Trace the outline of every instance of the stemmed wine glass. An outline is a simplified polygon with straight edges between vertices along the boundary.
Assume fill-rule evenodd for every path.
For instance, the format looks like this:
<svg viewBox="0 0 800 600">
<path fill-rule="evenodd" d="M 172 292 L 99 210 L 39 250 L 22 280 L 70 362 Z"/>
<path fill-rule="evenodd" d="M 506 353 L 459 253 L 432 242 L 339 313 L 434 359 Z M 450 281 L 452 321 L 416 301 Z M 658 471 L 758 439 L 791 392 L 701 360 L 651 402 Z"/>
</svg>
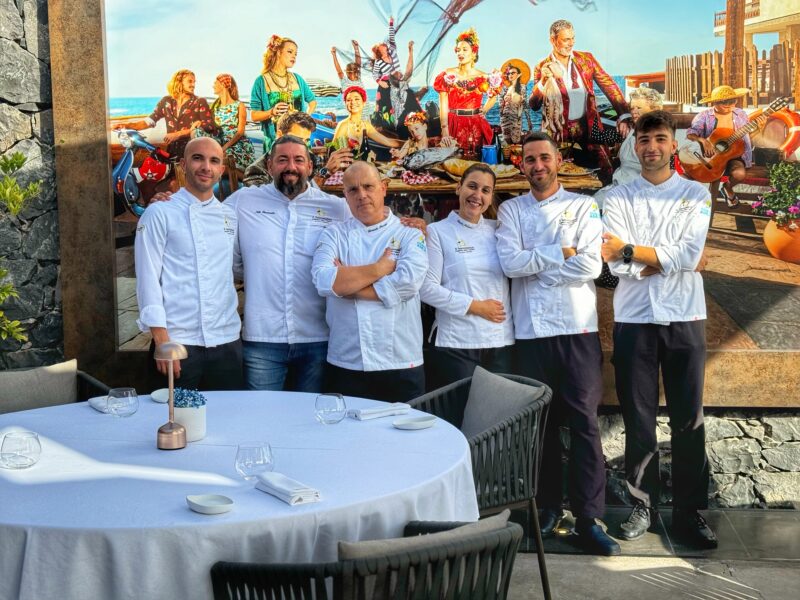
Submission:
<svg viewBox="0 0 800 600">
<path fill-rule="evenodd" d="M 262 472 L 271 471 L 274 469 L 274 458 L 270 445 L 265 442 L 255 442 L 243 442 L 238 445 L 235 461 L 235 466 L 236 470 L 245 480 L 252 481 Z"/>
</svg>

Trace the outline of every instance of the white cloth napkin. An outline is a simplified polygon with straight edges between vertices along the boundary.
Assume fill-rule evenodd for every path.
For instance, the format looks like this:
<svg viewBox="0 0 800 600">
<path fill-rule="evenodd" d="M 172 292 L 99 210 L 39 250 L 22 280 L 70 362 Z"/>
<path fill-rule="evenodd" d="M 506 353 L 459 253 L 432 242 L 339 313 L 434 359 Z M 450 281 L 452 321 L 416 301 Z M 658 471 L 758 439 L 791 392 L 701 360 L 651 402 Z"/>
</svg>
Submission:
<svg viewBox="0 0 800 600">
<path fill-rule="evenodd" d="M 101 396 L 88 399 L 88 404 L 96 410 L 102 413 L 107 413 L 107 396 Z"/>
<path fill-rule="evenodd" d="M 372 408 L 350 409 L 347 413 L 349 417 L 359 420 L 366 420 L 395 415 L 399 415 L 407 413 L 410 409 L 410 405 L 403 403 L 393 403 L 386 406 Z"/>
<path fill-rule="evenodd" d="M 302 504 L 317 502 L 321 500 L 321 496 L 319 491 L 279 473 L 273 472 L 265 472 L 257 476 L 257 480 L 256 489 L 267 493 L 276 497 L 292 506 Z"/>
</svg>

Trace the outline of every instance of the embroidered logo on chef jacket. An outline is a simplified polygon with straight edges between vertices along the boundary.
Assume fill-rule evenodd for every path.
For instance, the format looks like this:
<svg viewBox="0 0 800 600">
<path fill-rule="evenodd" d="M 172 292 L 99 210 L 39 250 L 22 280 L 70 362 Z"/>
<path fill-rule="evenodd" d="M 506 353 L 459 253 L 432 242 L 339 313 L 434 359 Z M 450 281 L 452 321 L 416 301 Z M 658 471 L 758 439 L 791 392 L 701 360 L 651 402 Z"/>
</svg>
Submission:
<svg viewBox="0 0 800 600">
<path fill-rule="evenodd" d="M 457 244 L 455 249 L 456 253 L 471 253 L 476 249 L 472 246 L 467 245 L 467 243 L 461 239 L 457 238 Z"/>
<path fill-rule="evenodd" d="M 709 199 L 705 201 L 704 206 L 700 211 L 700 214 L 704 216 L 710 216 L 711 208 L 712 201 Z"/>
<path fill-rule="evenodd" d="M 416 243 L 417 247 L 421 250 L 426 250 L 425 236 L 424 235 L 420 235 Z"/>
<path fill-rule="evenodd" d="M 231 236 L 235 235 L 235 229 L 230 223 L 227 217 L 228 216 L 223 216 L 224 220 L 223 231 L 227 234 Z"/>
<path fill-rule="evenodd" d="M 143 224 L 138 224 L 136 228 L 136 231 L 139 232 L 144 231 L 145 227 L 145 225 Z"/>
<path fill-rule="evenodd" d="M 256 209 L 255 214 L 261 214 L 274 215 L 275 213 L 274 211 L 262 210 L 257 210 Z"/>
<path fill-rule="evenodd" d="M 312 222 L 328 224 L 332 222 L 332 218 L 326 215 L 328 214 L 321 207 L 316 209 L 316 214 L 312 218 Z"/>
<path fill-rule="evenodd" d="M 596 202 L 592 202 L 590 209 L 590 218 L 600 218 L 599 208 L 597 203 Z"/>
<path fill-rule="evenodd" d="M 401 242 L 393 237 L 389 241 L 389 247 L 392 251 L 392 255 L 396 257 L 400 255 Z"/>
<path fill-rule="evenodd" d="M 574 224 L 577 220 L 575 215 L 567 208 L 562 214 L 559 221 L 559 225 L 564 225 L 569 226 Z"/>
</svg>

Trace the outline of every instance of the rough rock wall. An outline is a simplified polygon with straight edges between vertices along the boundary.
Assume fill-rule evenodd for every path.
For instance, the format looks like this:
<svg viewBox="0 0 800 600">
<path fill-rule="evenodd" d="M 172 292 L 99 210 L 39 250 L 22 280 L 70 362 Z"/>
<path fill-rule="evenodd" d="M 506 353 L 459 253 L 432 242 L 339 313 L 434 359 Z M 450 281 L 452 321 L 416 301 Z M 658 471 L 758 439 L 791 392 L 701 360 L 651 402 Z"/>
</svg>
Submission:
<svg viewBox="0 0 800 600">
<path fill-rule="evenodd" d="M 19 151 L 29 159 L 18 176 L 21 186 L 36 180 L 42 180 L 41 193 L 15 218 L 0 210 L 0 255 L 19 293 L 19 298 L 7 301 L 4 305 L 8 318 L 21 320 L 30 340 L 24 344 L 9 340 L 0 343 L 0 369 L 50 364 L 63 358 L 63 333 L 61 307 L 58 291 L 59 263 L 58 221 L 55 184 L 53 124 L 51 92 L 47 0 L 0 0 L 0 155 Z"/>
</svg>

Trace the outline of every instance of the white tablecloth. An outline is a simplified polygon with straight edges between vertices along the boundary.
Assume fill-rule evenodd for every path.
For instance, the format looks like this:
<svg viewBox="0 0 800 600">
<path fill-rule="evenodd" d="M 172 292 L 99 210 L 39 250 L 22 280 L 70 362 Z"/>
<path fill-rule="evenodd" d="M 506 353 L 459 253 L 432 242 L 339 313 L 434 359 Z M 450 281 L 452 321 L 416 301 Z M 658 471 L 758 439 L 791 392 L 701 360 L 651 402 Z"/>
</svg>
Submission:
<svg viewBox="0 0 800 600">
<path fill-rule="evenodd" d="M 335 561 L 337 541 L 398 537 L 409 520 L 476 520 L 478 515 L 467 442 L 460 432 L 442 420 L 427 430 L 403 431 L 392 428 L 393 417 L 367 421 L 347 419 L 336 425 L 320 425 L 313 416 L 313 394 L 250 392 L 207 392 L 207 437 L 175 452 L 156 449 L 156 430 L 168 419 L 167 407 L 141 395 L 139 412 L 127 419 L 98 413 L 85 403 L 0 415 L 0 435 L 24 428 L 39 433 L 43 449 L 39 464 L 19 472 L 0 468 L 0 599 L 211 598 L 210 565 L 219 560 L 266 562 Z M 233 467 L 237 442 L 253 440 L 269 441 L 275 454 L 275 470 L 321 491 L 321 503 L 291 507 L 241 480 Z M 198 515 L 187 508 L 185 495 L 206 493 L 227 495 L 236 502 L 231 512 L 213 516 Z M 348 398 L 348 407 L 378 406 L 374 401 Z"/>
</svg>

